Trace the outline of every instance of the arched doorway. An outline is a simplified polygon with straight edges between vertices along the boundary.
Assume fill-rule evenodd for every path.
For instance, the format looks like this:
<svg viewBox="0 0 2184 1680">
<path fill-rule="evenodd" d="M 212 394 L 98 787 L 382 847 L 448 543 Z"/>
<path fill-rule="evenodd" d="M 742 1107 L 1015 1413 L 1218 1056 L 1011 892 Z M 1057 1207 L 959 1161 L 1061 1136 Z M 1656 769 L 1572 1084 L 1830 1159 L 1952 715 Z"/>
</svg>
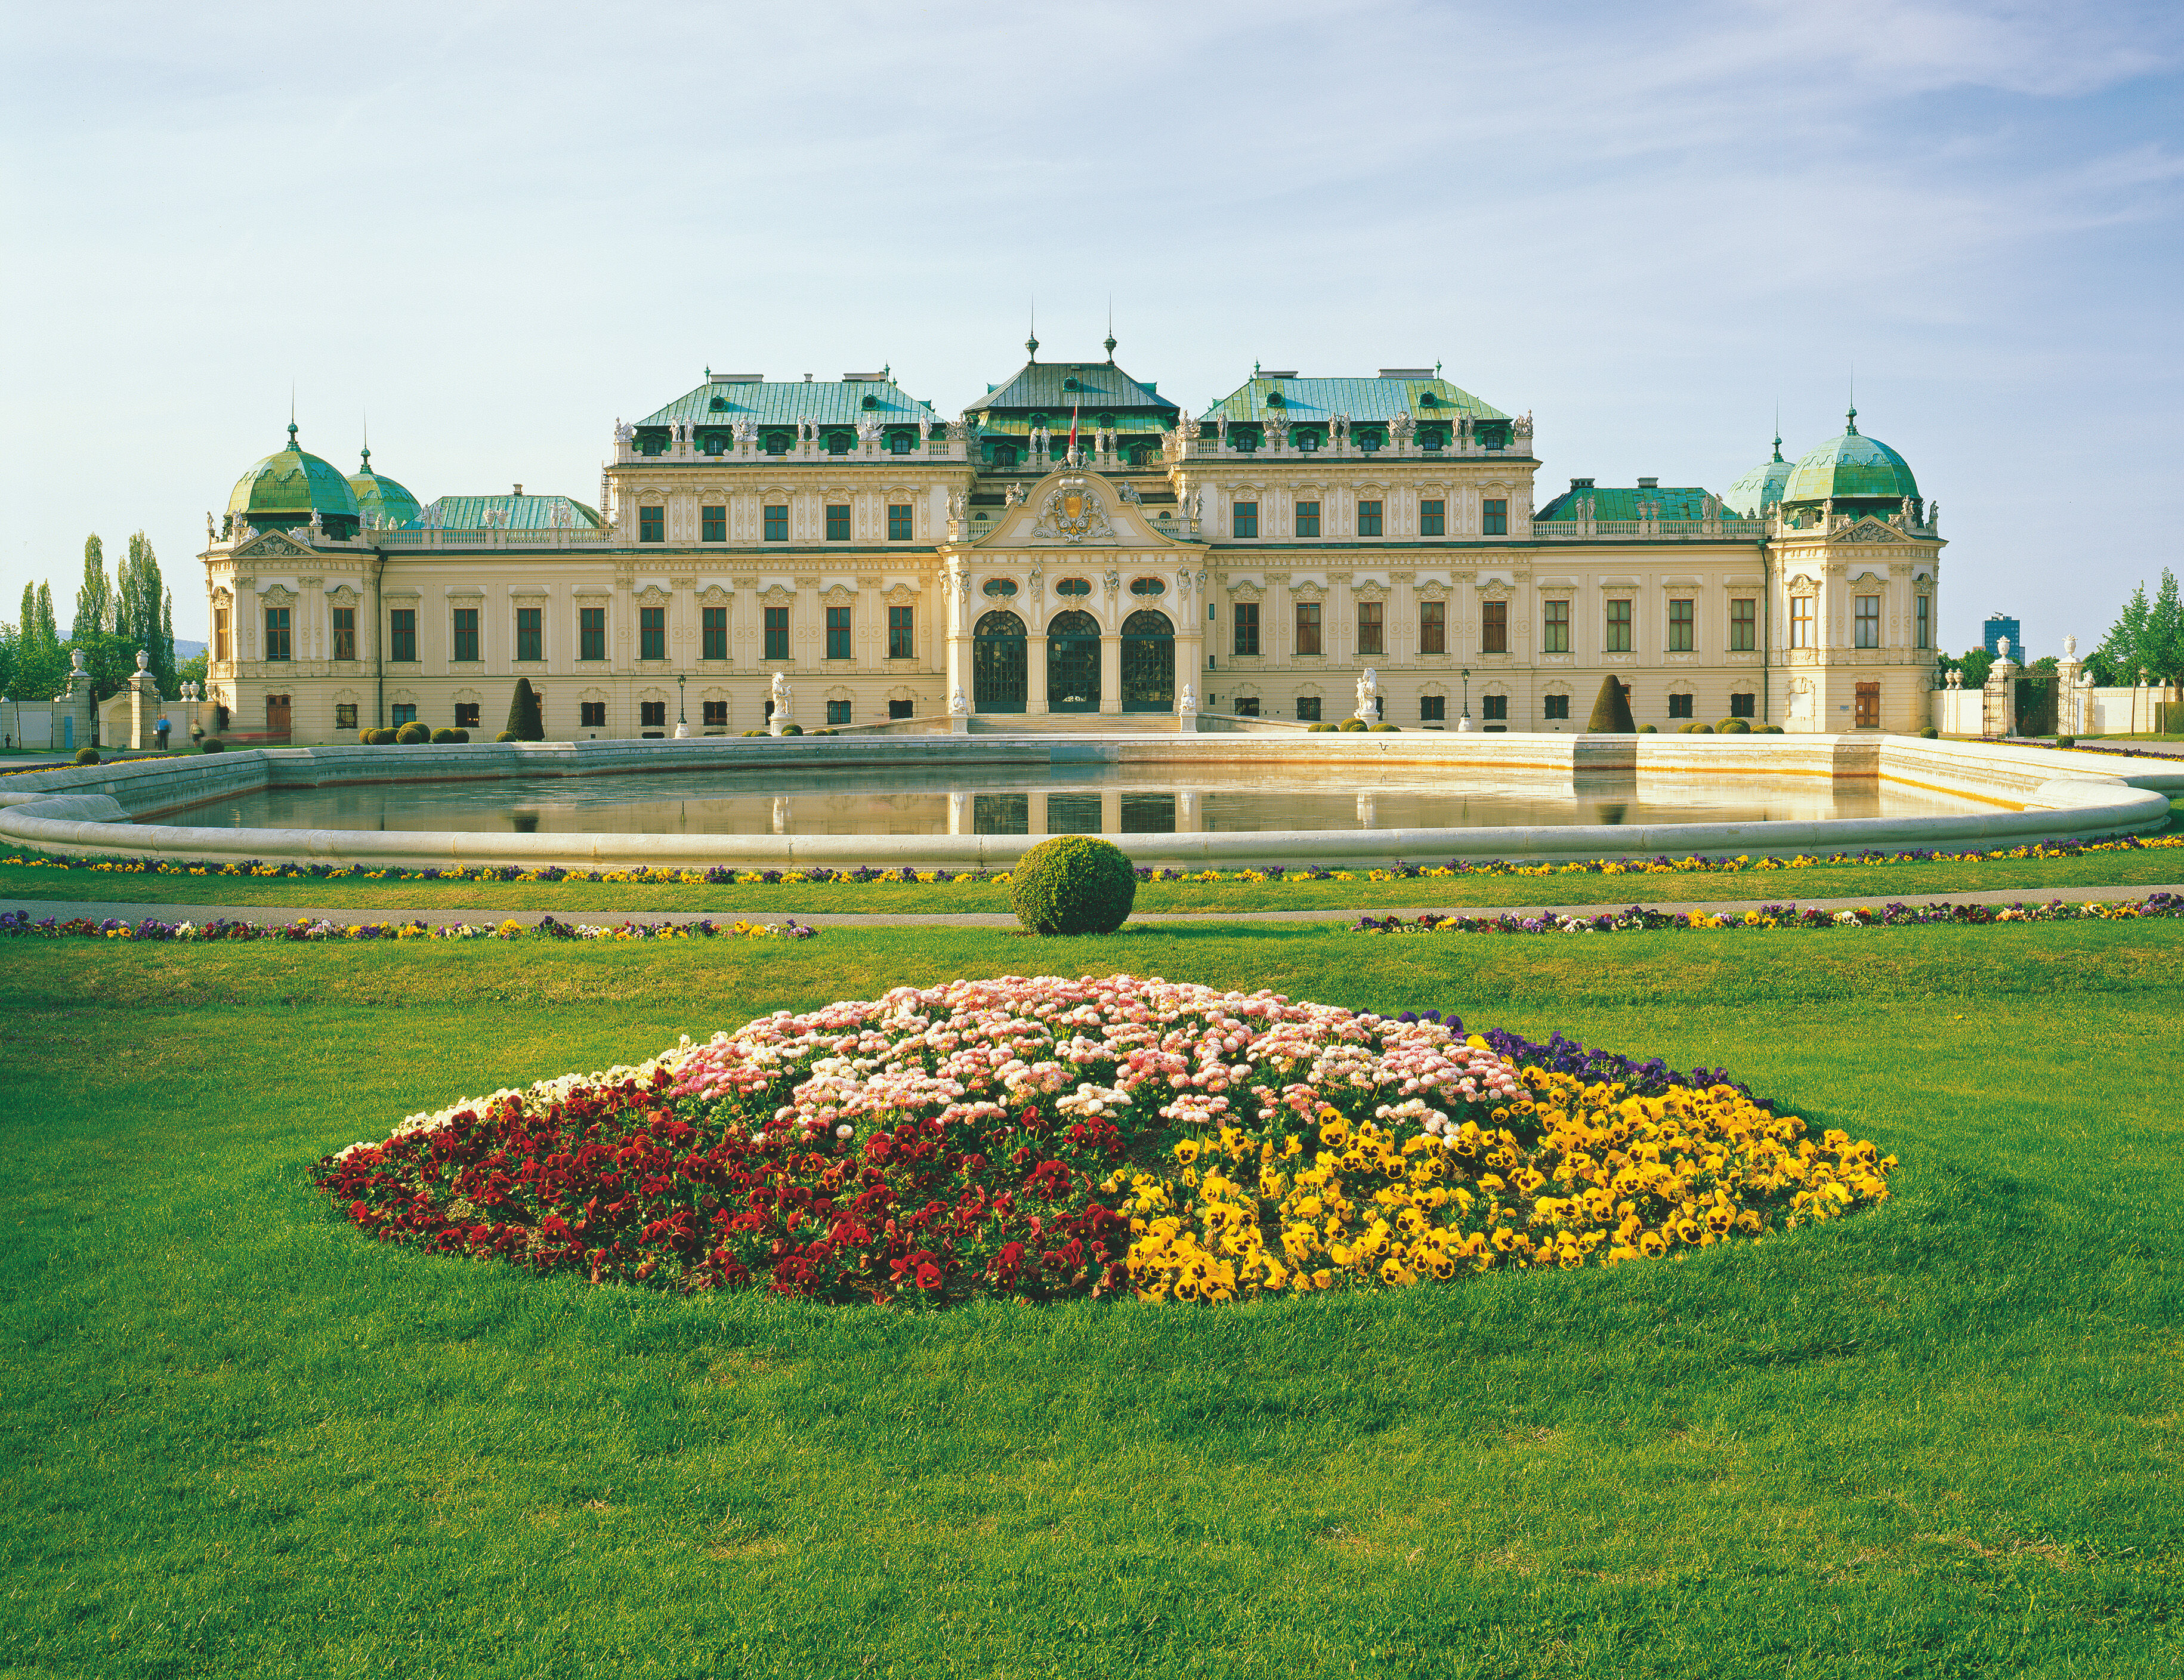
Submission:
<svg viewBox="0 0 2184 1680">
<path fill-rule="evenodd" d="M 994 611 L 983 614 L 976 624 L 972 644 L 973 708 L 981 712 L 1024 712 L 1028 707 L 1027 633 L 1023 621 L 1011 611 Z"/>
<path fill-rule="evenodd" d="M 1144 609 L 1132 613 L 1123 623 L 1121 645 L 1121 710 L 1125 712 L 1165 712 L 1173 710 L 1175 679 L 1173 625 L 1166 615 L 1156 610 Z"/>
<path fill-rule="evenodd" d="M 1047 690 L 1049 711 L 1055 712 L 1097 712 L 1100 700 L 1100 644 L 1099 622 L 1091 614 L 1077 610 L 1057 613 L 1047 628 Z"/>
</svg>

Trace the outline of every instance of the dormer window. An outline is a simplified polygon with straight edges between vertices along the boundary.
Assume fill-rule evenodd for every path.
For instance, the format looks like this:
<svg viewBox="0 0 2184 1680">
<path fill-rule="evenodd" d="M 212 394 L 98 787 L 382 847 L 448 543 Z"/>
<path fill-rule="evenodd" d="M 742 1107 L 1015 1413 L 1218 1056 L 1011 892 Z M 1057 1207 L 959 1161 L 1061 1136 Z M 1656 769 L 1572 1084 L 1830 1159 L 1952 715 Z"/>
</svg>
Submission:
<svg viewBox="0 0 2184 1680">
<path fill-rule="evenodd" d="M 913 435 L 906 432 L 899 430 L 891 433 L 889 439 L 889 452 L 895 455 L 906 455 L 911 452 Z"/>
<path fill-rule="evenodd" d="M 785 430 L 776 430 L 764 433 L 762 440 L 762 447 L 766 454 L 775 455 L 786 455 L 794 441 L 794 433 Z"/>
<path fill-rule="evenodd" d="M 1049 424 L 1049 416 L 1043 412 L 1034 412 L 1029 418 L 1029 424 L 1034 427 L 1046 427 Z"/>
<path fill-rule="evenodd" d="M 729 406 L 725 398 L 716 396 L 710 399 L 709 405 L 709 412 L 725 412 Z"/>
<path fill-rule="evenodd" d="M 1418 399 L 1419 407 L 1429 409 L 1439 406 L 1439 399 L 1434 392 L 1429 390 L 1420 393 Z"/>
<path fill-rule="evenodd" d="M 1079 380 L 1074 375 L 1065 378 L 1062 384 L 1062 389 L 1067 392 L 1075 392 L 1082 388 Z"/>
<path fill-rule="evenodd" d="M 868 393 L 862 398 L 861 406 L 865 410 L 878 410 L 881 406 L 880 399 L 875 394 Z"/>
<path fill-rule="evenodd" d="M 1282 393 L 1277 389 L 1268 393 L 1265 399 L 1266 405 L 1271 408 L 1281 408 L 1285 406 L 1285 399 Z"/>
<path fill-rule="evenodd" d="M 1385 446 L 1385 433 L 1376 427 L 1360 427 L 1352 431 L 1352 438 L 1361 450 L 1367 453 L 1374 453 Z"/>
<path fill-rule="evenodd" d="M 1103 412 L 1095 416 L 1096 423 L 1100 429 L 1113 430 L 1116 425 L 1116 417 L 1112 412 Z"/>
<path fill-rule="evenodd" d="M 852 448 L 855 441 L 855 433 L 846 431 L 833 431 L 826 435 L 826 451 L 831 455 L 847 455 Z"/>
</svg>

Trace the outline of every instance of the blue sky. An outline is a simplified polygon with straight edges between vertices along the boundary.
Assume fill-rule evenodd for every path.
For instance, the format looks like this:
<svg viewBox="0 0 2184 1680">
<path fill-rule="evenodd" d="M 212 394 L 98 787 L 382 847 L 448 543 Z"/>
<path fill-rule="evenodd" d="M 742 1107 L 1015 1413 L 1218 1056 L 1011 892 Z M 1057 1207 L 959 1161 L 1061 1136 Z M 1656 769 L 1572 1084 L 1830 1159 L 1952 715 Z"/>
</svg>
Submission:
<svg viewBox="0 0 2184 1680">
<path fill-rule="evenodd" d="M 1542 500 L 1574 475 L 1724 488 L 1765 454 L 1778 401 L 1788 455 L 1838 433 L 1854 366 L 1861 429 L 1897 447 L 1943 511 L 1945 644 L 1967 646 L 1991 610 L 2022 617 L 2035 655 L 2100 634 L 2132 583 L 2181 562 L 2162 508 L 2178 500 L 2184 12 L 2173 6 L 1389 4 L 700 5 L 16 6 L 0 26 L 2 466 L 10 521 L 0 550 L 0 615 L 11 616 L 25 579 L 51 577 L 65 625 L 86 533 L 149 533 L 176 591 L 178 634 L 203 634 L 203 516 L 282 437 L 292 381 L 304 446 L 352 469 L 368 410 L 375 464 L 423 496 L 528 487 L 594 500 L 611 430 L 722 368 L 826 378 L 884 364 L 948 413 L 1018 365 L 1031 293 L 1048 356 L 1097 355 L 1111 293 L 1123 366 L 1200 407 L 1264 364 L 1327 375 L 1428 362 L 1502 408 L 1536 416 Z"/>
</svg>

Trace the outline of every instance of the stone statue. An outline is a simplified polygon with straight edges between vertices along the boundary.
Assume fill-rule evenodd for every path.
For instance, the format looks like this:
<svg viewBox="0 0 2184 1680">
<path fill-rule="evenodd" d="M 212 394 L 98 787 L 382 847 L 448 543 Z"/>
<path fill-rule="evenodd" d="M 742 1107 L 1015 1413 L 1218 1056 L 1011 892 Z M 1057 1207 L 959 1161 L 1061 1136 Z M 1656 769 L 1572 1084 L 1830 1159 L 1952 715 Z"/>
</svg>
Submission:
<svg viewBox="0 0 2184 1680">
<path fill-rule="evenodd" d="M 1357 703 L 1356 717 L 1370 723 L 1378 719 L 1379 684 L 1376 668 L 1367 667 L 1357 679 L 1355 687 Z"/>
<path fill-rule="evenodd" d="M 1014 507 L 1020 505 L 1024 499 L 1022 485 L 1012 482 L 1007 488 L 1005 493 L 1005 506 Z"/>
<path fill-rule="evenodd" d="M 792 689 L 784 673 L 777 671 L 772 673 L 770 685 L 771 695 L 777 712 L 786 711 L 791 700 Z"/>
<path fill-rule="evenodd" d="M 744 416 L 737 424 L 734 434 L 737 444 L 748 447 L 755 441 L 755 423 L 749 416 Z"/>
<path fill-rule="evenodd" d="M 208 546 L 210 546 L 217 540 L 214 515 L 209 510 L 206 514 Z"/>
<path fill-rule="evenodd" d="M 320 511 L 314 507 L 309 522 L 309 533 L 315 542 L 321 539 L 325 533 L 325 528 Z"/>
<path fill-rule="evenodd" d="M 953 689 L 949 700 L 949 711 L 951 717 L 967 716 L 970 710 L 969 703 L 963 689 L 959 685 Z"/>
<path fill-rule="evenodd" d="M 1110 569 L 1104 573 L 1104 582 L 1106 593 L 1111 600 L 1119 594 L 1121 585 L 1118 570 Z"/>
<path fill-rule="evenodd" d="M 1186 681 L 1182 689 L 1179 701 L 1179 710 L 1185 714 L 1197 710 L 1197 702 L 1193 685 Z"/>
<path fill-rule="evenodd" d="M 932 428 L 932 418 L 929 415 L 921 412 L 917 421 L 917 427 L 921 444 L 928 443 Z"/>
<path fill-rule="evenodd" d="M 614 428 L 614 438 L 617 446 L 627 446 L 633 442 L 634 427 L 624 422 L 618 418 Z"/>
<path fill-rule="evenodd" d="M 1134 505 L 1142 505 L 1141 496 L 1134 483 L 1125 481 L 1119 488 L 1119 498 L 1123 502 Z"/>
<path fill-rule="evenodd" d="M 880 426 L 877 418 L 868 417 L 860 425 L 858 434 L 861 442 L 869 444 L 876 444 L 880 439 Z"/>
</svg>

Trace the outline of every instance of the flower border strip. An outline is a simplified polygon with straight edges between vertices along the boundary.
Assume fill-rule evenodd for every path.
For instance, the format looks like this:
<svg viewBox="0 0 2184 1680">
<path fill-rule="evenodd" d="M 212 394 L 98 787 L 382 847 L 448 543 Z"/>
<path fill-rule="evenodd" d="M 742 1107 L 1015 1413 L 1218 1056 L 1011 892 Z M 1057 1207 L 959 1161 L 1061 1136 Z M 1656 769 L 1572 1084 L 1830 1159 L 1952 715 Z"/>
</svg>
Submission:
<svg viewBox="0 0 2184 1680">
<path fill-rule="evenodd" d="M 1243 885 L 1595 874 L 1736 873 L 1831 867 L 2007 861 L 2057 861 L 2098 853 L 2184 847 L 2184 834 L 2126 835 L 2080 841 L 2041 842 L 1974 851 L 1870 850 L 1773 857 L 1694 854 L 1675 858 L 1593 859 L 1565 862 L 1455 859 L 1445 865 L 1417 865 L 1400 861 L 1384 868 L 1355 870 L 1278 864 L 1228 870 L 1141 866 L 1134 871 L 1141 882 Z M 226 863 L 192 863 L 157 856 L 130 857 L 14 854 L 0 858 L 0 864 L 121 873 L 197 877 L 534 884 L 686 885 L 1010 885 L 1006 869 L 916 869 L 910 867 L 739 870 L 727 866 L 590 870 L 486 865 L 443 869 L 238 861 Z"/>
<path fill-rule="evenodd" d="M 2070 903 L 2059 898 L 2044 903 L 1902 903 L 1831 910 L 1792 903 L 1767 903 L 1750 910 L 1720 913 L 1666 912 L 1642 906 L 1590 915 L 1477 916 L 1455 913 L 1429 913 L 1415 918 L 1361 916 L 1351 931 L 1386 935 L 1448 933 L 1536 935 L 1685 930 L 1798 929 L 1806 930 L 1926 925 L 1973 925 L 2184 918 L 2184 895 L 2159 891 L 2139 900 Z"/>
<path fill-rule="evenodd" d="M 508 918 L 498 924 L 338 923 L 326 919 L 277 924 L 220 918 L 202 923 L 164 921 L 149 918 L 132 924 L 115 918 L 31 919 L 26 912 L 0 913 L 0 936 L 77 937 L 159 942 L 304 942 L 542 938 L 555 940 L 656 940 L 682 939 L 740 938 L 805 940 L 817 937 L 818 929 L 791 919 L 777 924 L 698 922 L 676 924 L 585 924 L 561 922 L 548 915 L 534 926 Z"/>
</svg>

